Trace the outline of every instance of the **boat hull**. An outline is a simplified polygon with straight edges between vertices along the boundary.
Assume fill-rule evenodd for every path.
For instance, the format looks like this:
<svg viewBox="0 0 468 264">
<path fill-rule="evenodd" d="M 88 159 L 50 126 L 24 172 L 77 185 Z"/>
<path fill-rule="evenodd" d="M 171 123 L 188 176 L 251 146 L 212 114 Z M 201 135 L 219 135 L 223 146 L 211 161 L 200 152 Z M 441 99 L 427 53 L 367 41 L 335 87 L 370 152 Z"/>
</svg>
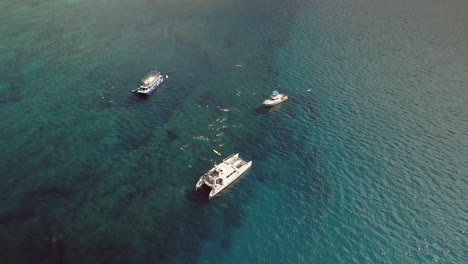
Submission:
<svg viewBox="0 0 468 264">
<path fill-rule="evenodd" d="M 279 100 L 267 100 L 263 101 L 263 105 L 266 106 L 274 106 L 279 104 L 287 100 L 288 100 L 288 96 L 285 96 L 283 97 Z"/>
<path fill-rule="evenodd" d="M 165 80 L 161 80 L 161 81 L 157 83 L 153 86 L 148 89 L 142 90 L 143 89 L 138 89 L 135 91 L 139 94 L 144 95 L 149 95 L 153 93 L 159 86 L 161 86 L 164 81 Z"/>
</svg>

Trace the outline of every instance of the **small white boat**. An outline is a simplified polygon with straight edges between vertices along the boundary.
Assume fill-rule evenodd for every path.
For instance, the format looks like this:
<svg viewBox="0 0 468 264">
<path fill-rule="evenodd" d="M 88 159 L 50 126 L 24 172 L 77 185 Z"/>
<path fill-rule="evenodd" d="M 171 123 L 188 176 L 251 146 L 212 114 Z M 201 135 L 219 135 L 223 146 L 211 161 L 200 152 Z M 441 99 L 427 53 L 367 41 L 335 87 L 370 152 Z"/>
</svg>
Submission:
<svg viewBox="0 0 468 264">
<path fill-rule="evenodd" d="M 268 106 L 273 106 L 278 104 L 288 99 L 288 96 L 284 94 L 282 94 L 277 91 L 273 91 L 269 98 L 263 101 L 263 105 Z"/>
<path fill-rule="evenodd" d="M 252 164 L 252 160 L 248 162 L 239 157 L 238 153 L 229 156 L 223 160 L 221 164 L 216 164 L 213 168 L 206 173 L 200 177 L 196 185 L 196 189 L 200 188 L 204 184 L 211 188 L 209 195 L 209 199 L 213 197 L 233 182 L 250 168 Z"/>
</svg>

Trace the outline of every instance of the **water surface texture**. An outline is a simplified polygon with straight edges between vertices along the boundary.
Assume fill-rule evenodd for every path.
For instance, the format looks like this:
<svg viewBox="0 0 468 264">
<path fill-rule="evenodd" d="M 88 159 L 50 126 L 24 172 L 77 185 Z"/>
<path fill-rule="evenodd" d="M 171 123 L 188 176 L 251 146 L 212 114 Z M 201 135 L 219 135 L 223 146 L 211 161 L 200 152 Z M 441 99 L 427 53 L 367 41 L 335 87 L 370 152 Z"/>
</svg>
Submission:
<svg viewBox="0 0 468 264">
<path fill-rule="evenodd" d="M 468 263 L 468 174 L 468 2 L 464 0 L 379 0 L 375 1 L 297 0 L 184 0 L 8 1 L 0 1 L 0 263 L 429 263 Z M 193 191 L 198 177 L 222 159 L 211 150 L 217 149 L 225 156 L 237 152 L 254 163 L 252 169 L 219 197 L 208 202 L 207 193 Z M 149 99 L 139 98 L 130 93 L 146 73 L 156 69 L 170 77 Z M 289 95 L 291 100 L 271 109 L 261 108 L 261 103 L 275 88 Z"/>
</svg>

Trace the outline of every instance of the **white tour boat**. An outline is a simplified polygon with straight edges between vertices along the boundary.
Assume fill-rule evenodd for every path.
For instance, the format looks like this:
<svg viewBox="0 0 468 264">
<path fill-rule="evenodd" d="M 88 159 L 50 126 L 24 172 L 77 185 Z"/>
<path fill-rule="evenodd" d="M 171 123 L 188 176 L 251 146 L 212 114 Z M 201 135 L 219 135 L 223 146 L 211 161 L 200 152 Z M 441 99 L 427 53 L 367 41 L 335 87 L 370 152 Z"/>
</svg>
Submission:
<svg viewBox="0 0 468 264">
<path fill-rule="evenodd" d="M 133 92 L 144 95 L 148 95 L 155 91 L 164 81 L 164 77 L 160 74 L 161 73 L 156 71 L 152 71 L 146 75 L 141 81 L 141 84 L 139 88 L 133 90 Z M 165 77 L 168 78 L 168 76 Z"/>
<path fill-rule="evenodd" d="M 277 91 L 273 91 L 269 98 L 263 101 L 263 105 L 268 106 L 273 106 L 278 104 L 288 99 L 288 96 L 284 94 L 282 94 Z"/>
</svg>

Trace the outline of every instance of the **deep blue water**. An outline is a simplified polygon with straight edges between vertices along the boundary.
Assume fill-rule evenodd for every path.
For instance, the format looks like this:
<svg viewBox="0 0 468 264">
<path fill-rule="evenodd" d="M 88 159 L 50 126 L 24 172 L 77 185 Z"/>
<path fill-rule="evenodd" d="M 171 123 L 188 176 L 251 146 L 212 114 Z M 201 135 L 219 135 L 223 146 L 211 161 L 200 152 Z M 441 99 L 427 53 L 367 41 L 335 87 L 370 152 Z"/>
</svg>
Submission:
<svg viewBox="0 0 468 264">
<path fill-rule="evenodd" d="M 374 1 L 278 0 L 66 1 L 0 1 L 0 263 L 254 263 L 467 263 L 468 191 L 468 2 L 461 0 L 380 0 Z M 252 169 L 218 198 L 208 201 L 206 192 L 193 191 L 197 178 L 222 158 L 211 151 L 215 148 L 225 156 L 237 152 L 254 163 Z M 130 93 L 146 73 L 156 69 L 170 77 L 150 98 L 142 99 Z M 275 88 L 289 95 L 291 100 L 271 109 L 261 108 L 261 103 Z"/>
</svg>

